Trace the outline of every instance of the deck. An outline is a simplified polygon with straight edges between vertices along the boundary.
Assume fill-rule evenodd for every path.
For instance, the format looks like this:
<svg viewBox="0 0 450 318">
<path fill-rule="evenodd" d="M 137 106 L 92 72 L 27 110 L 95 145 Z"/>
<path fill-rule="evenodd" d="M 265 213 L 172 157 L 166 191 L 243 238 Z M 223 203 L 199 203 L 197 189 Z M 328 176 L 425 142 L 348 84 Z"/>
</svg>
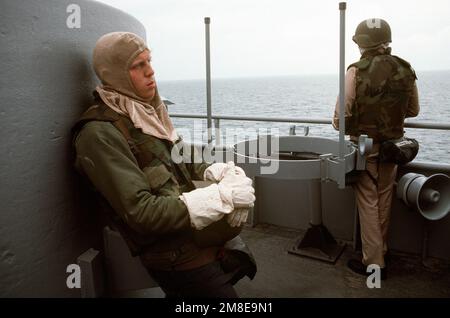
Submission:
<svg viewBox="0 0 450 318">
<path fill-rule="evenodd" d="M 366 285 L 366 278 L 351 271 L 346 265 L 349 258 L 360 257 L 360 253 L 353 251 L 352 244 L 347 244 L 343 253 L 334 265 L 329 263 L 290 254 L 287 252 L 304 233 L 301 231 L 261 224 L 254 227 L 246 227 L 241 235 L 252 251 L 257 261 L 258 271 L 252 282 L 246 277 L 236 284 L 236 289 L 240 297 L 265 297 L 276 298 L 280 297 L 295 298 L 321 297 L 356 298 L 364 297 L 373 298 L 450 298 L 450 266 L 447 262 L 435 259 L 427 259 L 424 264 L 419 256 L 391 251 L 392 258 L 388 268 L 387 280 L 381 281 L 381 288 L 369 289 Z"/>
</svg>

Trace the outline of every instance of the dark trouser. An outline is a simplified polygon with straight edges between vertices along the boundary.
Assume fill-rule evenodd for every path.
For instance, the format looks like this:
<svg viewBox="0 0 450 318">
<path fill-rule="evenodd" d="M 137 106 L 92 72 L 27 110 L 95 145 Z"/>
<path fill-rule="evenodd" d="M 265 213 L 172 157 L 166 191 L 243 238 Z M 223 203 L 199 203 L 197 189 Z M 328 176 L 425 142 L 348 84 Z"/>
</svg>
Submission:
<svg viewBox="0 0 450 318">
<path fill-rule="evenodd" d="M 219 261 L 215 261 L 205 265 L 191 270 L 177 271 L 164 271 L 148 269 L 148 270 L 153 279 L 157 282 L 166 294 L 166 298 L 191 297 L 226 298 L 237 298 L 238 296 L 231 283 L 230 282 L 233 273 L 224 273 Z"/>
</svg>

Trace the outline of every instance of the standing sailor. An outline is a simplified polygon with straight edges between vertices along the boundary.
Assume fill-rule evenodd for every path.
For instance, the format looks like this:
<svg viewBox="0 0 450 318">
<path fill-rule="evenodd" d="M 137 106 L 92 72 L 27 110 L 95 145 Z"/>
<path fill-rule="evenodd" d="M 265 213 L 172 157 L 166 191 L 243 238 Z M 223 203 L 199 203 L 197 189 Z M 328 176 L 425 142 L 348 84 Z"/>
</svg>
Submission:
<svg viewBox="0 0 450 318">
<path fill-rule="evenodd" d="M 348 266 L 352 271 L 364 275 L 369 275 L 366 270 L 368 265 L 375 264 L 381 268 L 381 278 L 386 279 L 386 263 L 385 257 L 388 250 L 387 243 L 390 214 L 394 183 L 397 173 L 397 165 L 393 163 L 379 163 L 379 153 L 380 145 L 383 141 L 400 138 L 404 135 L 404 121 L 406 117 L 415 117 L 419 114 L 418 92 L 415 82 L 417 78 L 409 63 L 399 57 L 391 55 L 391 30 L 389 24 L 383 19 L 369 19 L 361 22 L 356 29 L 353 40 L 358 46 L 362 56 L 359 61 L 350 65 L 347 71 L 345 81 L 345 126 L 346 134 L 351 136 L 351 141 L 357 141 L 358 137 L 364 134 L 372 138 L 374 143 L 372 151 L 366 156 L 366 169 L 362 172 L 353 186 L 355 193 L 361 228 L 362 254 L 362 261 L 353 259 L 348 262 Z M 339 124 L 339 99 L 334 110 L 333 127 L 338 130 Z"/>
</svg>

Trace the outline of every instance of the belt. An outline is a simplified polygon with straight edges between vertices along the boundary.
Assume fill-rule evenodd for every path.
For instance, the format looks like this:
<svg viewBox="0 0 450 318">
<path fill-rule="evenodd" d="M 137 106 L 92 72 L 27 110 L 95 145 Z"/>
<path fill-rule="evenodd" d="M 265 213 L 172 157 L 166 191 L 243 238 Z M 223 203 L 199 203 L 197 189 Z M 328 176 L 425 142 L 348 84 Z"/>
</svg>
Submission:
<svg viewBox="0 0 450 318">
<path fill-rule="evenodd" d="M 172 271 L 182 271 L 194 269 L 213 262 L 217 259 L 218 254 L 220 247 L 215 247 L 201 248 L 194 246 L 189 246 L 189 243 L 187 247 L 183 246 L 176 250 L 159 253 L 144 252 L 140 257 L 145 267 L 153 270 Z"/>
</svg>

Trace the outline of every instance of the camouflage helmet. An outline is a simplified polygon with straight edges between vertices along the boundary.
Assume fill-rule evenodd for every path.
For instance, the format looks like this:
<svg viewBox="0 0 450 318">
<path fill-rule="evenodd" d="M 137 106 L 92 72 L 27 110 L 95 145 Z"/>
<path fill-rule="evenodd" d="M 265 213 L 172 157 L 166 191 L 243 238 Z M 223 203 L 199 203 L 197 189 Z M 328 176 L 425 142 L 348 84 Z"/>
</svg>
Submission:
<svg viewBox="0 0 450 318">
<path fill-rule="evenodd" d="M 391 30 L 389 24 L 385 20 L 373 18 L 374 19 L 368 19 L 363 21 L 358 25 L 356 29 L 355 34 L 352 39 L 359 47 L 364 48 L 369 48 L 374 47 L 387 42 L 392 42 L 391 37 Z"/>
</svg>

